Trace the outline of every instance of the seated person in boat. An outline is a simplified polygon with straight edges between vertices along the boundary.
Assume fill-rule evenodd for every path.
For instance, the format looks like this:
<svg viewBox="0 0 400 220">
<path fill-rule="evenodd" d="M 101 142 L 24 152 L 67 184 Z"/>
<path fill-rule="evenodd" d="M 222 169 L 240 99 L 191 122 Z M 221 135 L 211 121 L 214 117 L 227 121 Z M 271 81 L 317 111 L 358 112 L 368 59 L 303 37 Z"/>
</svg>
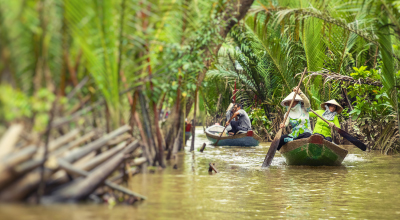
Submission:
<svg viewBox="0 0 400 220">
<path fill-rule="evenodd" d="M 235 104 L 234 107 L 235 113 L 234 111 L 233 118 L 237 119 L 234 121 L 232 120 L 229 124 L 229 121 L 226 122 L 226 126 L 231 125 L 232 129 L 230 133 L 228 134 L 233 135 L 240 131 L 244 131 L 246 132 L 249 130 L 251 130 L 251 123 L 249 118 L 246 112 L 242 109 L 242 105 L 240 104 Z"/>
<path fill-rule="evenodd" d="M 316 113 L 320 115 L 329 122 L 329 125 L 321 119 L 314 114 L 315 113 L 310 112 L 310 117 L 317 117 L 317 121 L 314 130 L 314 134 L 318 134 L 323 136 L 327 141 L 332 142 L 331 129 L 334 126 L 341 128 L 340 125 L 337 115 L 341 113 L 344 109 L 335 101 L 337 100 L 330 100 L 321 104 L 321 108 L 326 110 L 319 110 L 315 111 Z"/>
<path fill-rule="evenodd" d="M 289 117 L 287 118 L 286 122 L 281 124 L 279 128 L 285 128 L 290 124 L 292 128 L 292 132 L 286 135 L 282 135 L 277 149 L 278 151 L 284 145 L 288 142 L 298 139 L 310 137 L 312 133 L 311 128 L 309 117 L 310 107 L 310 103 L 307 97 L 306 97 L 299 88 L 299 92 L 296 96 L 295 100 L 292 105 L 292 107 L 289 113 Z M 280 104 L 288 109 L 291 102 L 295 93 L 296 92 L 291 92 Z M 284 115 L 288 114 L 288 112 Z M 292 90 L 295 91 L 295 89 Z"/>
</svg>

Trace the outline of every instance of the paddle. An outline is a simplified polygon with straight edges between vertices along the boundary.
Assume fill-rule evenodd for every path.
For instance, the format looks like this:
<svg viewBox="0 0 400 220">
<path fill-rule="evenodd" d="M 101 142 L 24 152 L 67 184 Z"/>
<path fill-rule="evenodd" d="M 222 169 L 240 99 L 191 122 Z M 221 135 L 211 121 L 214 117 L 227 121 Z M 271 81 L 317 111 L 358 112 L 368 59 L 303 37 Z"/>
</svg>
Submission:
<svg viewBox="0 0 400 220">
<path fill-rule="evenodd" d="M 343 130 L 335 126 L 334 125 L 335 130 L 343 137 L 359 148 L 363 151 L 365 151 L 367 147 L 367 146 L 360 141 L 349 134 Z M 328 124 L 330 123 L 321 116 L 313 110 L 311 109 L 309 110 L 312 112 L 320 118 L 325 122 Z"/>
<path fill-rule="evenodd" d="M 228 125 L 227 124 L 224 128 L 217 141 L 215 144 L 216 147 L 221 137 L 225 130 Z M 228 123 L 231 122 L 232 119 L 234 118 L 233 115 L 232 116 L 229 120 Z"/>
<path fill-rule="evenodd" d="M 275 154 L 279 144 L 282 133 L 282 128 L 280 128 L 271 144 L 264 161 L 262 165 L 262 167 L 269 167 Z M 285 117 L 283 121 L 284 125 L 289 115 L 289 113 L 291 109 L 291 107 L 298 93 L 299 88 L 306 72 L 307 68 L 308 67 L 306 67 L 303 72 L 297 88 L 294 95 L 287 112 L 288 112 Z"/>
</svg>

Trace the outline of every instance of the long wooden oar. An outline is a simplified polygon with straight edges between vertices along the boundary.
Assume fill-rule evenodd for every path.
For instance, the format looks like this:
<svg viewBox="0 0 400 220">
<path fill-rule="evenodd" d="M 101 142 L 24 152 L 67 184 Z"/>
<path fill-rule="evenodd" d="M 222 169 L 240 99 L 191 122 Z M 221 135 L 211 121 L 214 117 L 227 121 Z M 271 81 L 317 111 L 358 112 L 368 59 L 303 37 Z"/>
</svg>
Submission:
<svg viewBox="0 0 400 220">
<path fill-rule="evenodd" d="M 219 146 L 217 145 L 219 141 L 227 126 L 228 125 L 226 125 L 223 130 L 216 143 L 215 142 L 215 146 Z M 231 122 L 232 118 L 233 120 L 233 114 L 232 116 L 229 120 L 228 123 Z"/>
<path fill-rule="evenodd" d="M 343 130 L 335 126 L 334 125 L 334 129 L 343 137 L 352 143 L 363 151 L 365 151 L 367 148 L 367 146 L 360 141 Z M 309 110 L 312 112 L 320 118 L 325 122 L 328 124 L 329 124 L 329 122 L 313 110 L 311 109 Z"/>
<path fill-rule="evenodd" d="M 275 154 L 279 144 L 282 133 L 282 128 L 280 128 L 271 144 L 264 161 L 262 165 L 262 167 L 269 167 Z M 306 67 L 303 72 L 297 88 L 294 95 L 289 107 L 286 115 L 283 121 L 284 125 L 289 115 L 291 108 L 292 105 L 295 100 L 296 97 L 302 81 L 306 72 L 307 68 L 308 67 Z"/>
</svg>

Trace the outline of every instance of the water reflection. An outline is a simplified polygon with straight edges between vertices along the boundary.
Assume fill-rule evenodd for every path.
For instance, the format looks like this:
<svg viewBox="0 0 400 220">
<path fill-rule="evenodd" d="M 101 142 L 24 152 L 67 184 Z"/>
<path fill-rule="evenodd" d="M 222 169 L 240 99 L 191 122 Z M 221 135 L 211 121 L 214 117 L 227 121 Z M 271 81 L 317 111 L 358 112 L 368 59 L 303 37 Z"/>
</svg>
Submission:
<svg viewBox="0 0 400 220">
<path fill-rule="evenodd" d="M 3 219 L 20 219 L 24 218 L 37 219 L 67 219 L 225 219 L 307 218 L 370 219 L 393 219 L 400 218 L 398 207 L 400 199 L 400 189 L 398 184 L 400 180 L 400 156 L 384 156 L 374 152 L 366 153 L 354 148 L 349 147 L 349 154 L 343 162 L 343 166 L 328 167 L 287 166 L 278 151 L 270 169 L 261 169 L 261 165 L 268 150 L 268 144 L 263 142 L 261 146 L 248 148 L 215 147 L 208 144 L 203 154 L 197 151 L 193 153 L 188 152 L 189 147 L 185 147 L 185 151 L 179 154 L 178 170 L 174 170 L 170 165 L 166 170 L 145 174 L 139 174 L 132 179 L 130 186 L 134 191 L 147 196 L 148 200 L 134 206 L 118 206 L 110 210 L 107 206 L 82 204 L 78 205 L 57 205 L 41 207 L 14 205 L 0 205 L 0 212 Z M 200 148 L 203 143 L 208 142 L 200 127 L 196 131 L 196 149 Z M 215 163 L 217 168 L 220 172 L 216 174 L 210 174 L 207 167 L 210 162 Z"/>
</svg>

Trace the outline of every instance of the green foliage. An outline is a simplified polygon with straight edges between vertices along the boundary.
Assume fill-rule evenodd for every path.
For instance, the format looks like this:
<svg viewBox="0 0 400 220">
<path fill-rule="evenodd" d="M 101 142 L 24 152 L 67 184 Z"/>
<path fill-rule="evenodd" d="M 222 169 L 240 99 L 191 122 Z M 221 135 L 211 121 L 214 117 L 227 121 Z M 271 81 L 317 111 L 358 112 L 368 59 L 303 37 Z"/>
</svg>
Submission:
<svg viewBox="0 0 400 220">
<path fill-rule="evenodd" d="M 383 89 L 377 86 L 365 84 L 354 83 L 354 84 L 347 87 L 349 96 L 357 100 L 352 103 L 355 105 L 354 110 L 349 114 L 359 117 L 369 117 L 373 118 L 384 117 L 392 113 L 394 109 L 393 108 L 390 97 L 389 97 L 386 89 Z M 362 66 L 359 68 L 353 67 L 355 72 L 350 74 L 354 79 L 364 79 L 368 78 L 378 80 L 382 77 L 378 74 L 379 70 L 375 69 L 367 70 L 367 66 Z"/>
<path fill-rule="evenodd" d="M 257 126 L 256 127 L 261 125 L 262 126 L 267 130 L 270 130 L 271 128 L 272 122 L 267 118 L 263 109 L 257 108 L 251 110 L 251 106 L 246 109 L 246 112 L 249 112 L 248 116 L 252 121 L 252 125 L 253 127 Z"/>
<path fill-rule="evenodd" d="M 380 78 L 381 78 L 376 69 L 372 69 L 368 71 L 367 68 L 369 67 L 365 66 L 361 66 L 360 68 L 354 67 L 353 68 L 355 72 L 354 73 L 350 73 L 350 77 L 351 75 L 355 80 L 362 78 L 360 79 L 370 78 L 376 80 L 380 80 Z"/>
<path fill-rule="evenodd" d="M 34 116 L 35 118 L 33 130 L 38 132 L 43 131 L 46 127 L 48 123 L 49 117 L 49 112 L 56 97 L 52 92 L 47 89 L 41 88 L 34 96 L 30 97 L 18 90 L 13 89 L 10 85 L 1 85 L 0 88 L 1 91 L 0 96 L 0 109 L 3 114 L 0 117 L 0 121 L 10 121 L 28 119 Z M 61 99 L 59 104 L 64 102 L 65 104 L 65 99 Z"/>
</svg>

